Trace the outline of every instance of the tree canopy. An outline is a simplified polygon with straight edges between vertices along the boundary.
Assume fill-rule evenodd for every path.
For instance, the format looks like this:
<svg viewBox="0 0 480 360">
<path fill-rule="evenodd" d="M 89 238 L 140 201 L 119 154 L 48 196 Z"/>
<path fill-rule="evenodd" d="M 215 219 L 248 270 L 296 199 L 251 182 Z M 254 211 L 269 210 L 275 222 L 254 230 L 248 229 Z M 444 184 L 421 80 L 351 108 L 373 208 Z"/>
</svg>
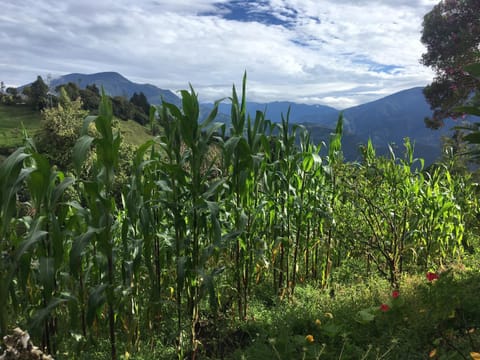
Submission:
<svg viewBox="0 0 480 360">
<path fill-rule="evenodd" d="M 433 111 L 433 117 L 426 120 L 426 126 L 433 128 L 438 128 L 442 126 L 446 118 L 459 116 L 453 109 L 464 103 L 479 86 L 480 82 L 464 70 L 464 66 L 480 61 L 479 47 L 480 43 L 480 2 L 476 0 L 442 0 L 428 13 L 424 17 L 421 41 L 427 47 L 427 52 L 422 55 L 421 63 L 430 67 L 436 72 L 433 82 L 425 88 L 424 93 Z"/>
<path fill-rule="evenodd" d="M 41 76 L 37 76 L 37 80 L 33 82 L 30 86 L 28 86 L 23 89 L 23 93 L 28 97 L 28 102 L 33 109 L 37 110 L 41 110 L 47 107 L 48 103 L 48 87 L 43 80 Z"/>
</svg>

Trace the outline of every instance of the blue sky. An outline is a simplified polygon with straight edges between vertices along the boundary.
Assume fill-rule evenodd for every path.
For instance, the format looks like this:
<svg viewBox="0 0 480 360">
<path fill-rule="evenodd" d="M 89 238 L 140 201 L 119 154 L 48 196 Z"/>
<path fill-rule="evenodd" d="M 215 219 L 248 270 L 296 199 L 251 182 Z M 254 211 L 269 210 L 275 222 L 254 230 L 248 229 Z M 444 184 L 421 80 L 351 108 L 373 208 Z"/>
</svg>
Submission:
<svg viewBox="0 0 480 360">
<path fill-rule="evenodd" d="M 428 85 L 434 74 L 418 62 L 425 49 L 419 41 L 423 16 L 439 1 L 435 0 L 265 0 L 261 1 L 167 0 L 81 0 L 3 0 L 0 21 L 0 79 L 8 85 L 20 85 L 33 81 L 38 74 L 45 78 L 74 72 L 89 73 L 115 70 L 134 82 L 147 83 L 175 91 L 186 88 L 191 83 L 203 101 L 210 101 L 230 95 L 232 84 L 240 85 L 243 72 L 247 71 L 248 100 L 261 102 L 287 100 L 301 103 L 329 105 L 340 109 L 370 101 L 407 88 Z"/>
</svg>

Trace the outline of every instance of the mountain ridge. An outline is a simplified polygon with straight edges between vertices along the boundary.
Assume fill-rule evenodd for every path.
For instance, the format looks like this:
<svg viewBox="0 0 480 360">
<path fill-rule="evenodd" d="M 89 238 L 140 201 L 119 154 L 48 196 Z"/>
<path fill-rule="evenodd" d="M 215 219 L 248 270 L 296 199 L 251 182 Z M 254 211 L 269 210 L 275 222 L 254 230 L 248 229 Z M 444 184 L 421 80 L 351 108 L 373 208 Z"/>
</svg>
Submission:
<svg viewBox="0 0 480 360">
<path fill-rule="evenodd" d="M 80 88 L 84 88 L 88 85 L 94 84 L 99 87 L 103 86 L 106 93 L 112 96 L 123 96 L 130 98 L 135 92 L 138 93 L 143 92 L 150 104 L 158 104 L 163 99 L 168 102 L 175 103 L 176 105 L 180 104 L 180 99 L 172 91 L 159 88 L 157 86 L 150 84 L 141 84 L 133 82 L 116 72 L 100 72 L 98 73 L 90 74 L 74 73 L 68 74 L 52 79 L 50 85 L 54 88 L 60 85 L 70 82 L 77 84 Z"/>
</svg>

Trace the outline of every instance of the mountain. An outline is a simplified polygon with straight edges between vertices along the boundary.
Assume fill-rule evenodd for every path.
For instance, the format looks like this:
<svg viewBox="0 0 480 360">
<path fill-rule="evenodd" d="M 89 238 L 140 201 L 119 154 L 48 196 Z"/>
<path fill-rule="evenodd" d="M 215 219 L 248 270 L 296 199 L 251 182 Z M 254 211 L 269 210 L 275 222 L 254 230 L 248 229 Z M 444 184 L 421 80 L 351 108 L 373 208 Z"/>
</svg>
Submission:
<svg viewBox="0 0 480 360">
<path fill-rule="evenodd" d="M 403 151 L 403 139 L 407 137 L 415 144 L 415 156 L 424 158 L 426 163 L 433 163 L 441 154 L 441 136 L 449 136 L 450 130 L 445 127 L 438 130 L 431 130 L 424 125 L 424 118 L 430 116 L 432 112 L 424 97 L 421 86 L 396 93 L 372 102 L 349 108 L 343 111 L 345 121 L 344 129 L 346 133 L 352 134 L 364 143 L 370 138 L 380 154 L 388 153 L 388 144 L 395 143 L 399 152 Z"/>
<path fill-rule="evenodd" d="M 247 102 L 246 107 L 248 112 L 254 119 L 256 111 L 265 111 L 266 118 L 275 122 L 281 122 L 282 114 L 285 116 L 290 108 L 289 123 L 301 123 L 312 122 L 333 128 L 336 124 L 336 121 L 338 117 L 338 110 L 332 107 L 321 105 L 314 105 L 300 104 L 284 101 L 281 102 L 260 103 L 254 102 Z M 231 105 L 228 103 L 221 103 L 219 106 L 219 112 L 226 114 L 229 114 Z"/>
<path fill-rule="evenodd" d="M 449 131 L 446 127 L 436 130 L 427 129 L 423 121 L 425 117 L 431 116 L 431 110 L 424 97 L 421 87 L 416 87 L 384 97 L 378 100 L 343 110 L 344 122 L 343 149 L 345 158 L 350 161 L 359 160 L 360 156 L 358 149 L 361 144 L 366 144 L 370 138 L 379 155 L 385 155 L 389 153 L 388 145 L 391 144 L 397 156 L 402 156 L 404 138 L 408 137 L 415 146 L 415 156 L 424 159 L 426 165 L 431 164 L 441 156 L 441 136 L 449 136 Z M 247 111 L 253 117 L 257 110 L 266 111 L 267 118 L 275 122 L 281 122 L 281 114 L 285 115 L 290 106 L 290 123 L 302 123 L 310 132 L 312 139 L 316 144 L 322 141 L 328 143 L 341 111 L 327 106 L 298 104 L 289 102 L 253 103 L 247 102 Z M 230 110 L 230 104 L 220 104 L 220 112 L 228 114 Z"/>
<path fill-rule="evenodd" d="M 60 85 L 72 82 L 76 84 L 81 88 L 85 88 L 87 85 L 96 84 L 99 89 L 102 85 L 107 94 L 113 96 L 123 96 L 130 98 L 135 92 L 138 93 L 143 92 L 150 104 L 160 104 L 162 97 L 165 101 L 179 105 L 180 101 L 179 97 L 169 90 L 162 89 L 150 84 L 141 84 L 135 83 L 115 72 L 100 72 L 102 73 L 88 74 L 72 73 L 51 80 L 51 86 L 54 88 Z"/>
</svg>

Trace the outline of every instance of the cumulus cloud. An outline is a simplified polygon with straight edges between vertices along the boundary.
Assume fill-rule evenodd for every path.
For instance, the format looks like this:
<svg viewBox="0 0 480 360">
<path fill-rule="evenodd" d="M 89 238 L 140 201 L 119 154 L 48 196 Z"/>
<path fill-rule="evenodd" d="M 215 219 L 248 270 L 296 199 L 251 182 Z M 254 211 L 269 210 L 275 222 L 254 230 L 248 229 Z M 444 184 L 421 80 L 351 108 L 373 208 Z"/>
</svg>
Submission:
<svg viewBox="0 0 480 360">
<path fill-rule="evenodd" d="M 432 73 L 418 62 L 424 49 L 419 41 L 422 17 L 437 2 L 429 0 L 284 0 L 254 1 L 172 0 L 144 0 L 133 3 L 126 0 L 86 0 L 81 2 L 70 0 L 59 2 L 51 0 L 7 0 L 0 15 L 0 80 L 12 85 L 19 85 L 32 81 L 38 75 L 58 75 L 73 72 L 117 71 L 133 81 L 152 83 L 160 87 L 175 90 L 186 88 L 190 81 L 205 102 L 229 95 L 233 82 L 239 86 L 244 70 L 248 73 L 249 98 L 253 101 L 288 100 L 309 103 L 320 103 L 342 108 L 373 100 L 387 94 L 414 86 L 424 86 L 432 80 Z"/>
</svg>

